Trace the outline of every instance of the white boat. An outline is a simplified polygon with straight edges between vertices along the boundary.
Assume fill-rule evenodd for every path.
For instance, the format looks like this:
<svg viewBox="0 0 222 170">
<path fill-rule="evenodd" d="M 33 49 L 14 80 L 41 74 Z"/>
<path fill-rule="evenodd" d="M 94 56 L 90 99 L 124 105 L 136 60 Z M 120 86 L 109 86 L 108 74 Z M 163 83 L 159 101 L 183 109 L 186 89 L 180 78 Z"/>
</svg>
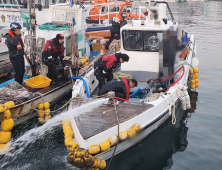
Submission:
<svg viewBox="0 0 222 170">
<path fill-rule="evenodd" d="M 39 102 L 41 102 L 43 98 L 48 102 L 53 103 L 57 101 L 63 97 L 67 94 L 71 92 L 72 87 L 71 82 L 67 76 L 63 82 L 62 80 L 62 86 L 50 86 L 40 89 L 34 91 L 24 98 L 22 103 L 18 102 L 15 97 L 15 106 L 11 110 L 12 117 L 15 121 L 15 125 L 16 124 L 23 122 L 37 114 L 32 108 L 37 108 Z M 49 16 L 50 20 L 47 22 L 53 22 L 58 24 L 59 22 L 66 25 L 71 23 L 74 16 L 77 24 L 74 27 L 73 33 L 75 38 L 80 37 L 80 41 L 76 39 L 75 44 L 77 47 L 77 51 L 78 49 L 81 56 L 82 53 L 84 54 L 86 40 L 85 39 L 85 31 L 87 27 L 85 19 L 88 14 L 88 10 L 86 5 L 85 9 L 80 8 L 76 5 L 71 8 L 67 4 L 62 6 L 54 5 L 50 5 L 50 12 L 53 14 Z M 45 29 L 41 27 L 36 27 L 37 45 L 36 44 L 37 49 L 35 53 L 28 47 L 33 46 L 32 39 L 28 34 L 28 30 L 24 32 L 24 43 L 27 48 L 27 55 L 31 60 L 30 54 L 35 55 L 39 62 L 39 66 L 38 70 L 40 70 L 38 74 L 46 76 L 47 71 L 47 67 L 41 61 L 43 48 L 46 41 L 55 37 L 59 33 L 64 34 L 64 38 L 65 54 L 65 58 L 69 64 L 70 60 L 69 56 L 72 52 L 71 43 L 71 32 L 69 27 L 65 29 L 61 29 L 58 27 L 55 29 Z M 81 68 L 80 72 L 80 76 L 84 74 L 88 66 L 86 65 Z M 1 95 L 0 99 L 0 103 L 3 104 L 10 99 L 7 100 L 7 97 L 3 97 L 4 99 L 3 101 Z M 101 50 L 99 55 L 103 56 L 103 55 L 107 54 L 107 50 L 105 51 Z M 0 86 L 0 94 L 3 89 L 4 85 L 6 85 L 10 82 L 6 82 L 3 86 L 1 83 Z M 4 118 L 3 114 L 0 114 L 0 123 Z M 73 75 L 77 74 L 74 70 Z M 29 88 L 26 85 L 25 88 Z M 88 7 L 90 10 L 90 5 Z M 112 48 L 110 51 L 114 50 Z M 10 80 L 11 82 L 15 80 Z"/>
<path fill-rule="evenodd" d="M 119 135 L 117 133 L 125 132 L 135 124 L 139 124 L 141 129 L 134 138 L 128 138 L 119 142 L 117 147 L 113 146 L 102 152 L 95 154 L 94 157 L 104 160 L 111 158 L 113 153 L 115 155 L 120 153 L 136 144 L 149 135 L 156 129 L 164 123 L 168 118 L 172 116 L 172 123 L 175 123 L 175 106 L 180 104 L 179 95 L 179 87 L 183 87 L 186 92 L 188 82 L 190 66 L 195 55 L 194 51 L 196 47 L 195 37 L 192 33 L 188 44 L 185 49 L 188 47 L 189 51 L 183 61 L 177 58 L 178 63 L 182 63 L 175 74 L 173 84 L 168 84 L 169 81 L 166 82 L 166 88 L 163 93 L 157 92 L 150 96 L 148 91 L 143 98 L 138 99 L 130 98 L 129 102 L 117 102 L 118 107 L 117 111 L 119 119 L 119 127 L 117 121 L 114 106 L 109 103 L 102 101 L 98 101 L 97 105 L 92 103 L 92 109 L 77 113 L 73 110 L 73 115 L 69 118 L 74 136 L 73 140 L 77 143 L 79 147 L 88 150 L 93 145 L 99 145 L 111 137 Z M 144 88 L 152 91 L 152 89 L 147 81 L 151 79 L 157 79 L 159 71 L 160 58 L 164 51 L 166 44 L 163 43 L 164 37 L 164 32 L 171 31 L 175 33 L 179 26 L 177 22 L 172 19 L 164 23 L 163 20 L 167 18 L 166 16 L 167 4 L 158 2 L 156 6 L 150 6 L 151 2 L 147 1 L 146 6 L 140 6 L 140 10 L 146 8 L 148 12 L 145 20 L 136 20 L 128 21 L 128 24 L 121 28 L 121 45 L 120 52 L 129 55 L 130 59 L 128 63 L 122 64 L 119 72 L 131 74 L 133 78 L 138 80 L 139 83 L 138 88 L 131 89 L 131 92 L 135 92 L 139 88 Z M 75 107 L 92 102 L 87 97 L 94 95 L 97 89 L 98 83 L 94 75 L 94 70 L 92 67 L 83 77 L 84 81 L 80 80 L 76 81 L 73 87 L 72 95 L 73 101 L 70 107 L 70 111 Z M 157 21 L 151 19 L 150 10 L 154 9 L 157 10 L 159 16 Z M 183 109 L 190 108 L 188 101 L 186 106 L 183 102 Z M 175 35 L 178 39 L 182 40 L 182 35 Z M 163 46 L 161 49 L 161 42 Z M 97 99 L 92 99 L 93 101 Z"/>
</svg>

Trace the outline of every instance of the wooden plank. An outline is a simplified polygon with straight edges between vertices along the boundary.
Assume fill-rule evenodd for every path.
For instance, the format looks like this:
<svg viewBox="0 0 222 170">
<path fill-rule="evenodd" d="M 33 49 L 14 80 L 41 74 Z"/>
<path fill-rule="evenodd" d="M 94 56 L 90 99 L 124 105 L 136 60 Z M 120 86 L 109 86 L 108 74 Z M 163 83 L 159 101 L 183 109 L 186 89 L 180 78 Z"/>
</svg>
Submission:
<svg viewBox="0 0 222 170">
<path fill-rule="evenodd" d="M 92 110 L 89 112 L 80 114 L 79 116 L 74 118 L 74 119 L 81 134 L 84 139 L 90 138 L 90 137 L 102 132 L 112 127 L 117 125 L 117 122 L 114 109 L 104 114 L 103 113 L 103 112 L 114 108 L 114 106 L 110 105 L 101 105 L 96 108 Z M 133 102 L 124 102 L 121 108 L 117 109 L 119 121 L 122 123 L 130 119 L 131 119 L 147 110 L 153 107 L 153 105 L 149 104 Z"/>
</svg>

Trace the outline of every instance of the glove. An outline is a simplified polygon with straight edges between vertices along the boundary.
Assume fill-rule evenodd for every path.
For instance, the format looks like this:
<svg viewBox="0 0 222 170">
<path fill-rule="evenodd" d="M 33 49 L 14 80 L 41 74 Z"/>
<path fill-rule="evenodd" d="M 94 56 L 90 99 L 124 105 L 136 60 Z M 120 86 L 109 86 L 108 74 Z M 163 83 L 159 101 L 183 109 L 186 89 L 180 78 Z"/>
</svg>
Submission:
<svg viewBox="0 0 222 170">
<path fill-rule="evenodd" d="M 67 70 L 68 68 L 68 66 L 66 66 L 65 65 L 64 70 Z"/>
</svg>

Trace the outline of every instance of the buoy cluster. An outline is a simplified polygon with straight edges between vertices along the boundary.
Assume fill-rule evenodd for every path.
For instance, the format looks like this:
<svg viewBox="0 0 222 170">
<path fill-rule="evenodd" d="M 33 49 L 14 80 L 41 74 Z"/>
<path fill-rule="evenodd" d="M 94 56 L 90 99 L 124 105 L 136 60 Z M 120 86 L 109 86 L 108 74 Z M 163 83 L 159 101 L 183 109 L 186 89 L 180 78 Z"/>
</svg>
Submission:
<svg viewBox="0 0 222 170">
<path fill-rule="evenodd" d="M 62 122 L 64 135 L 65 140 L 65 144 L 70 151 L 73 151 L 68 154 L 67 159 L 68 163 L 78 168 L 88 170 L 97 170 L 106 168 L 106 162 L 97 158 L 95 158 L 91 155 L 89 153 L 86 149 L 82 148 L 79 148 L 77 143 L 73 141 L 74 134 L 71 128 L 71 127 L 70 123 L 68 119 L 64 119 Z"/>
<path fill-rule="evenodd" d="M 198 92 L 192 92 L 190 96 L 190 100 L 191 104 L 190 113 L 195 113 L 196 107 L 196 103 L 198 99 Z"/>
<path fill-rule="evenodd" d="M 116 135 L 111 137 L 108 140 L 101 143 L 99 144 L 101 145 L 90 145 L 88 150 L 89 154 L 99 154 L 97 153 L 105 151 L 109 149 L 110 149 L 110 147 L 115 145 L 118 141 L 118 136 Z M 120 141 L 122 141 L 128 138 L 131 138 L 135 136 L 138 131 L 140 131 L 141 127 L 141 125 L 137 123 L 135 124 L 131 127 L 131 128 L 126 131 L 122 131 L 124 132 L 119 133 L 119 137 Z"/>
<path fill-rule="evenodd" d="M 78 65 L 80 65 L 84 67 L 85 66 L 88 64 L 89 57 L 82 56 L 81 59 L 78 60 Z"/>
<path fill-rule="evenodd" d="M 180 84 L 178 85 L 177 86 L 180 91 L 179 90 L 179 94 L 180 98 L 179 98 L 181 101 L 182 105 L 182 109 L 185 110 L 186 110 L 191 108 L 190 101 L 190 97 L 187 90 L 188 88 L 186 85 Z"/>
<path fill-rule="evenodd" d="M 39 117 L 38 119 L 40 123 L 43 123 L 50 119 L 51 119 L 50 111 L 49 107 L 50 109 L 50 105 L 49 102 L 45 102 L 43 103 L 39 103 L 38 106 L 38 111 L 39 109 L 38 113 Z"/>
<path fill-rule="evenodd" d="M 193 89 L 200 87 L 199 86 L 199 71 L 198 67 L 193 68 L 195 69 L 190 69 L 190 76 L 191 78 L 193 74 L 193 77 L 190 82 L 190 88 Z"/>
<path fill-rule="evenodd" d="M 13 129 L 14 125 L 14 121 L 11 117 L 11 113 L 9 109 L 13 108 L 15 104 L 14 103 L 13 101 L 9 101 L 4 104 L 1 104 L 0 107 L 0 113 L 4 112 L 3 113 L 4 115 L 4 119 L 1 123 L 1 130 L 3 131 L 0 131 L 0 153 L 6 153 L 10 151 L 10 145 L 6 144 L 10 141 L 11 137 L 11 130 Z"/>
</svg>

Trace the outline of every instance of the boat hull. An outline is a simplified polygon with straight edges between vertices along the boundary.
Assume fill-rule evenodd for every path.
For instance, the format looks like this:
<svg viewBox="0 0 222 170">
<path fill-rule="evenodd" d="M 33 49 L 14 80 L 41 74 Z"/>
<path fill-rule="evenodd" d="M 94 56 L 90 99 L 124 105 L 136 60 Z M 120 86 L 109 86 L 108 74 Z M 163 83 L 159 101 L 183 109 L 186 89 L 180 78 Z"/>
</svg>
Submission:
<svg viewBox="0 0 222 170">
<path fill-rule="evenodd" d="M 37 108 L 38 104 L 38 103 L 42 102 L 42 98 L 39 96 L 35 98 L 34 98 L 31 100 L 29 100 L 19 105 L 17 105 L 13 108 L 11 110 L 12 118 L 13 118 L 15 122 L 15 126 L 17 124 L 19 124 L 37 115 L 38 113 L 31 108 Z M 71 87 L 71 82 L 67 82 L 67 83 L 62 86 L 62 87 L 48 92 L 43 94 L 44 100 L 45 101 L 52 103 L 50 104 L 54 103 L 66 95 L 70 92 L 71 92 L 72 86 Z M 3 114 L 0 114 L 0 123 L 4 118 Z"/>
</svg>

